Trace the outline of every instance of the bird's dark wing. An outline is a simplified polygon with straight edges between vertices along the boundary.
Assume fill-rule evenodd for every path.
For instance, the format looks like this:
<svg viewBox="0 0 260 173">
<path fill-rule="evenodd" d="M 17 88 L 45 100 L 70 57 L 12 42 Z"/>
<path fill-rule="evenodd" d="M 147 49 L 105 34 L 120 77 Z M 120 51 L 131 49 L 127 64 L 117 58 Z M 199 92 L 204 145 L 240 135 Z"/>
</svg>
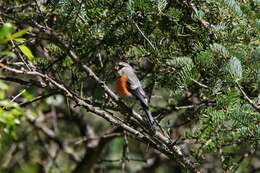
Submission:
<svg viewBox="0 0 260 173">
<path fill-rule="evenodd" d="M 154 124 L 154 120 L 149 110 L 148 100 L 147 99 L 145 93 L 141 87 L 136 88 L 138 89 L 133 90 L 129 90 L 131 94 L 137 98 L 140 102 L 145 114 L 144 120 L 149 129 L 153 132 L 155 131 L 155 129 L 153 125 Z"/>
<path fill-rule="evenodd" d="M 141 102 L 142 106 L 146 107 L 146 108 L 150 107 L 148 105 L 148 103 L 145 93 L 141 87 L 137 87 L 139 88 L 133 89 L 135 90 L 129 89 L 130 93 L 134 96 Z"/>
</svg>

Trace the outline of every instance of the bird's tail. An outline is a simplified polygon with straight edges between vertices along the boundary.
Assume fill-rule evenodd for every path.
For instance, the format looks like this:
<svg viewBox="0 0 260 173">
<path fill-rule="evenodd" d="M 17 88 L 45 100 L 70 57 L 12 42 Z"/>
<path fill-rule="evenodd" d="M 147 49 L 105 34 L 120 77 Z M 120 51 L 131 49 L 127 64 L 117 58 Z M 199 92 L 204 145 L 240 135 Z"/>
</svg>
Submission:
<svg viewBox="0 0 260 173">
<path fill-rule="evenodd" d="M 138 89 L 132 90 L 130 91 L 140 102 L 145 114 L 144 119 L 143 117 L 146 126 L 150 129 L 147 130 L 152 130 L 150 131 L 155 132 L 154 120 L 149 110 L 149 107 L 148 102 L 146 98 L 145 94 L 142 88 L 140 87 L 136 88 Z"/>
<path fill-rule="evenodd" d="M 145 105 L 144 105 L 141 103 L 143 109 L 145 114 L 144 119 L 144 121 L 148 128 L 153 132 L 155 132 L 155 128 L 154 123 L 155 122 L 150 112 L 148 107 Z"/>
</svg>

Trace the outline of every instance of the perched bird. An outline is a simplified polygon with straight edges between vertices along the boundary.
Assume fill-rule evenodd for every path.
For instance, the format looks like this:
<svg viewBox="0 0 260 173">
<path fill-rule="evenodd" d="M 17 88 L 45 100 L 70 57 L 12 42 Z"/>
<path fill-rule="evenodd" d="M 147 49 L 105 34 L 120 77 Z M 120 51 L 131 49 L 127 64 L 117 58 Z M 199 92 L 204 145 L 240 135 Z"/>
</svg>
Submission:
<svg viewBox="0 0 260 173">
<path fill-rule="evenodd" d="M 144 117 L 144 120 L 147 125 L 151 128 L 153 129 L 154 120 L 149 110 L 148 100 L 146 95 L 142 87 L 140 82 L 135 73 L 133 68 L 127 63 L 123 62 L 120 62 L 115 65 L 115 70 L 118 72 L 119 76 L 116 82 L 116 89 L 117 93 L 121 96 L 133 96 L 138 100 L 139 100 L 142 107 L 144 111 L 146 117 Z"/>
</svg>

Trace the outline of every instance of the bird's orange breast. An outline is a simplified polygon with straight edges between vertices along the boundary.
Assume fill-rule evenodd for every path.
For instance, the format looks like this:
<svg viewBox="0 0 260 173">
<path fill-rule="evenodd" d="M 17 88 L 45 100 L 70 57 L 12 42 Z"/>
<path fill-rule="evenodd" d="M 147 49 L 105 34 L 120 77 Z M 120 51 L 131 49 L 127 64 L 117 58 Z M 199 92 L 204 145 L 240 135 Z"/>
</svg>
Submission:
<svg viewBox="0 0 260 173">
<path fill-rule="evenodd" d="M 118 78 L 116 82 L 116 89 L 117 93 L 121 96 L 129 96 L 130 94 L 128 90 L 128 86 L 127 82 L 128 80 L 127 76 L 123 75 L 119 77 Z"/>
</svg>

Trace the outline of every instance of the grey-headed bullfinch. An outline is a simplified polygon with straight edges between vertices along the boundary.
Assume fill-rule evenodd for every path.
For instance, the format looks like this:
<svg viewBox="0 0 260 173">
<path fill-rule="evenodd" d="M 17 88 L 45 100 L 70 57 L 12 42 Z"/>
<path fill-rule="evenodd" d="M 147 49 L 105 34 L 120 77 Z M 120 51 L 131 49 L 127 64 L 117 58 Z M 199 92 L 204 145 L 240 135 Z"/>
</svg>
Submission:
<svg viewBox="0 0 260 173">
<path fill-rule="evenodd" d="M 146 116 L 144 119 L 148 126 L 152 128 L 153 129 L 154 120 L 149 110 L 148 100 L 146 95 L 142 87 L 141 83 L 137 77 L 134 70 L 128 63 L 124 62 L 120 62 L 115 65 L 115 70 L 118 72 L 119 76 L 116 82 L 116 89 L 117 93 L 121 96 L 133 96 L 138 100 L 139 100 L 142 107 L 144 111 Z"/>
</svg>

